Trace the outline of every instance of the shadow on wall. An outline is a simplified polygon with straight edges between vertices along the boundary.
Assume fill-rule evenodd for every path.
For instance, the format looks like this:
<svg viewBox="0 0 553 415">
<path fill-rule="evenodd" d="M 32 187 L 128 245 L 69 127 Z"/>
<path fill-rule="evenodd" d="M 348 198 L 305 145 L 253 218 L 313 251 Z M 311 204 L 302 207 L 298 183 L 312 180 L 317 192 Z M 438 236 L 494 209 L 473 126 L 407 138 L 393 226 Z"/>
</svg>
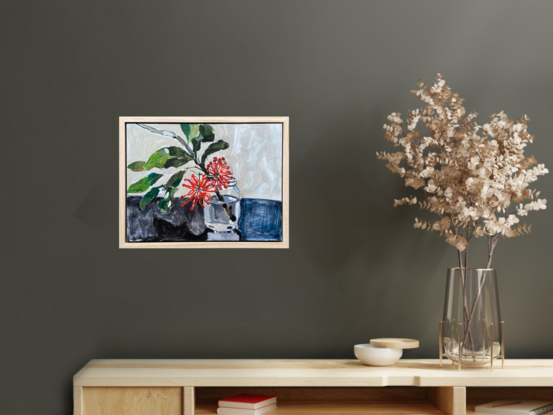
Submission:
<svg viewBox="0 0 553 415">
<path fill-rule="evenodd" d="M 104 174 L 83 200 L 74 213 L 73 216 L 94 229 L 100 231 L 104 231 L 110 229 L 118 229 L 118 182 L 117 177 L 110 173 Z"/>
</svg>

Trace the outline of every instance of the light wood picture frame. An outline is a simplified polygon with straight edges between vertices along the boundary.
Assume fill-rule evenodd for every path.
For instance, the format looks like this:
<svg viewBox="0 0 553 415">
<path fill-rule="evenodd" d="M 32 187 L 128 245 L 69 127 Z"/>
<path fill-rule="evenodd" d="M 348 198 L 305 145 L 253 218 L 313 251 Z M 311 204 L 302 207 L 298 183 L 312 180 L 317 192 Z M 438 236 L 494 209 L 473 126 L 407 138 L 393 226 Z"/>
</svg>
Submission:
<svg viewBox="0 0 553 415">
<path fill-rule="evenodd" d="M 289 248 L 289 117 L 119 117 L 119 248 Z"/>
</svg>

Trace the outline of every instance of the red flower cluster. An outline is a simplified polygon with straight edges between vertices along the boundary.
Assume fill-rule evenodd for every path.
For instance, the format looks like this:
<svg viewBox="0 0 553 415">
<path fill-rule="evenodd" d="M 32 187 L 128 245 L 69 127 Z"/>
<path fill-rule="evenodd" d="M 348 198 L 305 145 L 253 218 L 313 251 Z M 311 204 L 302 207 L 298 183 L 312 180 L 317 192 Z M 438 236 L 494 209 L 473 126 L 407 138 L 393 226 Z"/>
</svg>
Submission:
<svg viewBox="0 0 553 415">
<path fill-rule="evenodd" d="M 210 181 L 220 189 L 224 188 L 227 189 L 228 185 L 234 178 L 230 169 L 227 164 L 224 157 L 220 158 L 214 157 L 212 161 L 207 165 L 207 171 L 212 177 L 209 178 Z"/>
<path fill-rule="evenodd" d="M 192 211 L 196 205 L 200 205 L 204 210 L 204 201 L 208 206 L 211 199 L 211 194 L 216 192 L 216 187 L 220 189 L 229 187 L 227 186 L 234 178 L 231 171 L 224 158 L 220 158 L 214 157 L 212 161 L 208 164 L 206 169 L 210 177 L 204 175 L 200 180 L 194 173 L 190 179 L 185 179 L 183 186 L 191 190 L 185 196 L 181 196 L 181 199 L 188 198 L 182 205 L 183 207 L 188 203 L 192 202 L 190 210 Z"/>
<path fill-rule="evenodd" d="M 184 206 L 192 201 L 191 211 L 195 208 L 196 204 L 200 205 L 204 210 L 205 206 L 203 205 L 204 201 L 208 206 L 211 199 L 210 193 L 216 192 L 214 186 L 211 180 L 204 175 L 200 180 L 194 173 L 190 179 L 185 179 L 184 182 L 189 182 L 182 185 L 190 190 L 187 195 L 181 196 L 181 200 L 186 197 L 189 198 L 180 206 Z"/>
</svg>

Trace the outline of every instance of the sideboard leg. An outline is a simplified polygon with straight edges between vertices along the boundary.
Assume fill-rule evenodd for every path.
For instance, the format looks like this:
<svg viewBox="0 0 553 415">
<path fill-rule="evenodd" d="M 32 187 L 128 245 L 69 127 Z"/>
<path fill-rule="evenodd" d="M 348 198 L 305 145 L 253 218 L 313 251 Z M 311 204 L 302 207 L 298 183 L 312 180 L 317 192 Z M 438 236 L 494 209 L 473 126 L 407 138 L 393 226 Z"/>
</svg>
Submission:
<svg viewBox="0 0 553 415">
<path fill-rule="evenodd" d="M 76 415 L 83 415 L 83 388 L 81 387 L 74 387 L 73 390 L 74 410 L 73 414 Z"/>
<path fill-rule="evenodd" d="M 183 415 L 194 415 L 195 411 L 195 388 L 193 387 L 183 387 Z"/>
<path fill-rule="evenodd" d="M 466 415 L 466 387 L 428 387 L 426 391 L 427 398 L 430 402 L 447 415 Z"/>
</svg>

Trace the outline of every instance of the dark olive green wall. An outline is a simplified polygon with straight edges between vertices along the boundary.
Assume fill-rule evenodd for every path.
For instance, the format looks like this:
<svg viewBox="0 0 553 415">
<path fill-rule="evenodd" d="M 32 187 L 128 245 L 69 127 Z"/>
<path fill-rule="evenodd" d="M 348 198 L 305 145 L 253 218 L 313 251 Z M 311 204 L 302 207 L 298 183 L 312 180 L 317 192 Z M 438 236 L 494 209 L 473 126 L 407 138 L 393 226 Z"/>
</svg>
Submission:
<svg viewBox="0 0 553 415">
<path fill-rule="evenodd" d="M 2 272 L 0 278 L 0 414 L 68 415 L 71 411 L 71 376 L 91 358 L 352 358 L 353 345 L 382 335 L 420 338 L 421 349 L 405 352 L 406 357 L 437 357 L 437 326 L 442 310 L 446 268 L 455 265 L 455 251 L 436 236 L 411 228 L 418 207 L 392 209 L 393 199 L 407 195 L 409 190 L 374 157 L 377 150 L 390 149 L 381 129 L 389 112 L 412 109 L 419 104 L 409 93 L 420 77 L 429 82 L 438 71 L 466 100 L 467 109 L 479 112 L 482 123 L 490 113 L 502 110 L 515 117 L 527 112 L 536 142 L 527 150 L 553 169 L 552 111 L 553 81 L 553 2 L 539 1 L 201 1 L 4 1 L 0 7 L 2 107 Z M 290 116 L 291 246 L 290 250 L 118 250 L 118 117 L 124 115 L 211 115 Z M 553 358 L 551 323 L 553 211 L 529 215 L 534 224 L 532 236 L 499 243 L 494 264 L 498 269 L 508 357 Z M 551 176 L 539 180 L 544 197 L 553 201 Z M 484 265 L 484 246 L 474 258 L 472 265 Z"/>
</svg>

